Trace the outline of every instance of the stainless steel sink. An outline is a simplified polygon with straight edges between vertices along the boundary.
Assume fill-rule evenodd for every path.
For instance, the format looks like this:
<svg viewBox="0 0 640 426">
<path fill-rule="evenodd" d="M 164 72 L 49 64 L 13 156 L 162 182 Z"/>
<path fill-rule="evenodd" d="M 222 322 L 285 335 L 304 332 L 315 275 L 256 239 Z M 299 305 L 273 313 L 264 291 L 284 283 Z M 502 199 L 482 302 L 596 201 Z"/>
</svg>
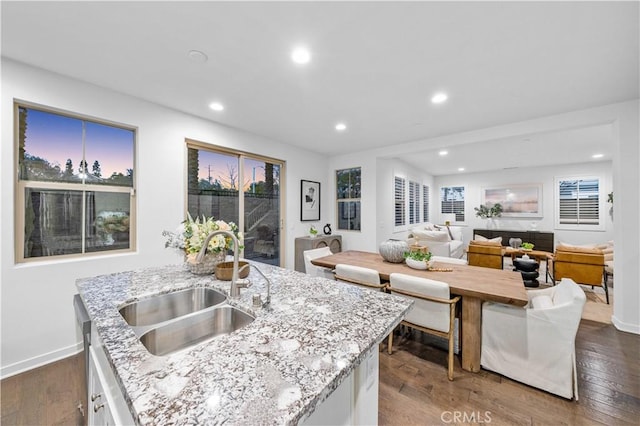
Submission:
<svg viewBox="0 0 640 426">
<path fill-rule="evenodd" d="M 249 324 L 254 321 L 254 317 L 242 311 L 231 306 L 225 305 L 200 312 L 166 323 L 143 334 L 140 338 L 141 342 L 151 354 L 162 356 L 183 349 L 217 336 L 231 333 Z"/>
<path fill-rule="evenodd" d="M 194 312 L 220 304 L 226 301 L 226 296 L 222 293 L 209 288 L 198 287 L 150 297 L 126 305 L 119 310 L 120 313 L 127 323 L 132 326 L 144 326 L 151 325 L 189 314 Z"/>
</svg>

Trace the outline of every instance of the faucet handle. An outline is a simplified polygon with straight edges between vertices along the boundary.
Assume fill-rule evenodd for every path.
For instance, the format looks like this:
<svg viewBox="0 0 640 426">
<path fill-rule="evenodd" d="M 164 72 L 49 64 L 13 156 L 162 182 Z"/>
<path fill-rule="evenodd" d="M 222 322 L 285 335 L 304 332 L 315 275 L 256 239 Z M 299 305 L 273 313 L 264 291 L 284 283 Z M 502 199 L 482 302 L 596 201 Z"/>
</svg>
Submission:
<svg viewBox="0 0 640 426">
<path fill-rule="evenodd" d="M 251 286 L 252 284 L 250 280 L 248 279 L 238 279 L 236 282 L 237 289 L 238 288 L 247 288 Z"/>
</svg>

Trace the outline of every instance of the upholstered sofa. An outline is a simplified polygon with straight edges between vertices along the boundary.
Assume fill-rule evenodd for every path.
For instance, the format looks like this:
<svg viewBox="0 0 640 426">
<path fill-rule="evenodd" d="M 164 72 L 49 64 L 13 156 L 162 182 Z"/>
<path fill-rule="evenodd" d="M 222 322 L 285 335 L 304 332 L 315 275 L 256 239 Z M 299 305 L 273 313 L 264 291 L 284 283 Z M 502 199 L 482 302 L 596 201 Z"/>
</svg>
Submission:
<svg viewBox="0 0 640 426">
<path fill-rule="evenodd" d="M 407 243 L 410 245 L 427 246 L 432 255 L 455 258 L 462 258 L 464 254 L 464 245 L 463 241 L 462 228 L 454 226 L 446 226 L 440 227 L 430 224 L 427 224 L 415 227 L 409 232 Z"/>
</svg>

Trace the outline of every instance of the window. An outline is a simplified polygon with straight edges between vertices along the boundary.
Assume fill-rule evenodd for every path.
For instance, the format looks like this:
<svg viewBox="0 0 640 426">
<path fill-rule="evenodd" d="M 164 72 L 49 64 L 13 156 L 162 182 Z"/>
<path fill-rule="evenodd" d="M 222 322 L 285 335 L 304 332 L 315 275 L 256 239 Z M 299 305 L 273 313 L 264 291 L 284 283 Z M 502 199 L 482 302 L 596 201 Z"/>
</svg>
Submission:
<svg viewBox="0 0 640 426">
<path fill-rule="evenodd" d="M 405 200 L 405 179 L 397 176 L 394 179 L 394 225 L 398 227 L 406 225 L 406 215 L 405 211 L 406 207 Z"/>
<path fill-rule="evenodd" d="M 429 186 L 425 185 L 423 185 L 423 222 L 429 222 Z"/>
<path fill-rule="evenodd" d="M 465 188 L 461 186 L 456 187 L 441 187 L 441 214 L 449 214 L 454 213 L 456 216 L 456 222 L 464 222 L 465 218 Z"/>
<path fill-rule="evenodd" d="M 420 186 L 417 182 L 409 181 L 409 224 L 415 224 L 420 222 Z"/>
<path fill-rule="evenodd" d="M 601 206 L 603 198 L 600 193 L 601 187 L 599 178 L 595 177 L 580 177 L 576 178 L 561 178 L 556 180 L 557 194 L 557 226 L 565 228 L 578 228 L 601 229 Z"/>
<path fill-rule="evenodd" d="M 192 217 L 204 216 L 236 223 L 243 234 L 243 257 L 259 262 L 277 265 L 282 263 L 281 224 L 284 199 L 281 197 L 280 184 L 284 171 L 284 161 L 278 160 L 189 140 L 187 144 L 187 173 L 188 191 L 187 210 Z"/>
<path fill-rule="evenodd" d="M 338 229 L 343 230 L 361 230 L 361 168 L 354 168 L 337 170 L 336 175 L 337 212 L 338 216 Z"/>
<path fill-rule="evenodd" d="M 76 256 L 91 253 L 118 250 L 130 250 L 134 248 L 135 211 L 133 201 L 135 184 L 134 179 L 134 154 L 136 134 L 135 128 L 97 121 L 24 104 L 15 104 L 18 132 L 17 131 L 18 178 L 16 188 L 16 258 L 18 262 L 53 256 Z"/>
</svg>

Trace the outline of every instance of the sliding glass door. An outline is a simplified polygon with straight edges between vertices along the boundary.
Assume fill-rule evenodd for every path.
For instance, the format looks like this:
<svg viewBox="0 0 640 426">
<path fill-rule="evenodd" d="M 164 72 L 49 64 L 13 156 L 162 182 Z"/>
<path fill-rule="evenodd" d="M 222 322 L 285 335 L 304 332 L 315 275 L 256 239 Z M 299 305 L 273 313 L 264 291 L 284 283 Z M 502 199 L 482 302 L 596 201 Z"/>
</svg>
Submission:
<svg viewBox="0 0 640 426">
<path fill-rule="evenodd" d="M 281 185 L 284 169 L 284 162 L 277 160 L 191 141 L 187 141 L 188 157 L 188 212 L 193 217 L 204 215 L 218 219 L 235 222 L 243 232 L 244 257 L 255 261 L 277 265 L 281 265 L 282 261 L 281 253 L 282 245 L 283 204 Z"/>
</svg>

